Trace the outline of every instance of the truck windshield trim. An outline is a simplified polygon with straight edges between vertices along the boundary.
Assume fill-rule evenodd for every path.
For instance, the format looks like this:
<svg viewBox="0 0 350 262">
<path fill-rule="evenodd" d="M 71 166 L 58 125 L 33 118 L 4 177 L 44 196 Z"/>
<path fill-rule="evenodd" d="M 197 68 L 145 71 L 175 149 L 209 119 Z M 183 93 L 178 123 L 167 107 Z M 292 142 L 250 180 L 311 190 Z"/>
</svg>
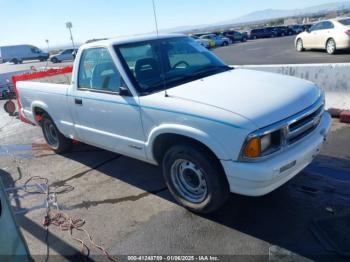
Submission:
<svg viewBox="0 0 350 262">
<path fill-rule="evenodd" d="M 209 51 L 188 37 L 172 37 L 119 45 L 115 45 L 114 48 L 125 70 L 140 96 L 148 95 L 157 92 L 166 90 L 174 87 L 183 84 L 233 69 L 226 65 L 222 61 Z"/>
</svg>

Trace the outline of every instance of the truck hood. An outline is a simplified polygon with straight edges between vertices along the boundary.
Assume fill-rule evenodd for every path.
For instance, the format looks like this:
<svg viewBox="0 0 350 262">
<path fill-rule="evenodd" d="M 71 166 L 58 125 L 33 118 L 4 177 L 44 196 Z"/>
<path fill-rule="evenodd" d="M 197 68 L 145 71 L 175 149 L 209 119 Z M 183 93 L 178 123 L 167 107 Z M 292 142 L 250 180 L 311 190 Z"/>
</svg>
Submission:
<svg viewBox="0 0 350 262">
<path fill-rule="evenodd" d="M 322 93 L 316 85 L 311 82 L 289 76 L 243 69 L 236 69 L 208 77 L 182 85 L 176 87 L 168 91 L 168 95 L 181 99 L 189 100 L 231 112 L 239 115 L 253 122 L 258 128 L 262 128 L 294 115 L 315 103 Z"/>
</svg>

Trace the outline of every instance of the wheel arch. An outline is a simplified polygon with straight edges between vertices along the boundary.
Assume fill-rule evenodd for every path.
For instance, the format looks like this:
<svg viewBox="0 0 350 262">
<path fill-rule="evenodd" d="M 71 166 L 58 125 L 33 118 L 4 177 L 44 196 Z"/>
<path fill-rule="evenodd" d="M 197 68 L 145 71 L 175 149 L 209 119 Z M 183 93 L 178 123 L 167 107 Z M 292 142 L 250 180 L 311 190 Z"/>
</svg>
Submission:
<svg viewBox="0 0 350 262">
<path fill-rule="evenodd" d="M 185 142 L 192 143 L 197 145 L 211 154 L 219 161 L 221 159 L 226 159 L 224 150 L 216 140 L 211 137 L 206 133 L 200 130 L 196 129 L 192 127 L 175 125 L 165 125 L 157 128 L 150 133 L 148 141 L 147 152 L 148 157 L 156 164 L 161 164 L 162 160 L 166 150 L 171 146 L 181 142 Z"/>
<path fill-rule="evenodd" d="M 40 126 L 41 124 L 42 117 L 45 113 L 47 115 L 52 119 L 54 119 L 50 113 L 49 107 L 44 103 L 39 101 L 34 101 L 31 106 L 32 110 L 33 120 L 36 122 L 34 123 Z"/>
<path fill-rule="evenodd" d="M 331 36 L 327 38 L 325 42 L 324 46 L 327 50 L 327 45 L 330 40 L 333 40 L 336 45 L 336 41 L 333 36 Z"/>
</svg>

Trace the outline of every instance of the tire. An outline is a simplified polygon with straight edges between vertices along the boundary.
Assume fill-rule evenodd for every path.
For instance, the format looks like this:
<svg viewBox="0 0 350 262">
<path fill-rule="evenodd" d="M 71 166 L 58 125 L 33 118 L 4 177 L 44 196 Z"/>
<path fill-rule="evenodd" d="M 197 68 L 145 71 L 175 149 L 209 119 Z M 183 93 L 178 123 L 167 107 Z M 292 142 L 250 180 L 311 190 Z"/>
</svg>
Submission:
<svg viewBox="0 0 350 262">
<path fill-rule="evenodd" d="M 253 39 L 256 40 L 257 38 L 257 36 L 254 36 Z"/>
<path fill-rule="evenodd" d="M 303 46 L 303 42 L 302 39 L 299 38 L 296 43 L 296 50 L 299 52 L 303 52 L 305 50 Z"/>
<path fill-rule="evenodd" d="M 53 120 L 46 114 L 44 114 L 41 123 L 42 130 L 44 137 L 46 141 L 49 146 L 55 153 L 60 154 L 66 153 L 70 151 L 72 147 L 72 143 L 71 139 L 67 138 L 62 134 L 60 132 L 56 126 Z"/>
<path fill-rule="evenodd" d="M 228 42 L 224 41 L 222 45 L 223 46 L 228 46 Z"/>
<path fill-rule="evenodd" d="M 326 50 L 328 54 L 332 55 L 336 54 L 337 51 L 336 46 L 335 40 L 331 38 L 331 39 L 328 40 L 326 44 Z"/>
<path fill-rule="evenodd" d="M 53 63 L 58 63 L 59 62 L 57 58 L 52 58 L 51 61 Z"/>
<path fill-rule="evenodd" d="M 163 175 L 166 183 L 171 193 L 178 203 L 193 212 L 202 214 L 214 212 L 222 206 L 226 201 L 229 195 L 229 186 L 225 175 L 216 157 L 209 153 L 207 153 L 205 149 L 200 147 L 195 144 L 188 143 L 173 146 L 167 151 L 163 159 L 162 168 L 163 166 Z"/>
<path fill-rule="evenodd" d="M 17 64 L 20 62 L 16 59 L 12 59 L 12 63 Z"/>
</svg>

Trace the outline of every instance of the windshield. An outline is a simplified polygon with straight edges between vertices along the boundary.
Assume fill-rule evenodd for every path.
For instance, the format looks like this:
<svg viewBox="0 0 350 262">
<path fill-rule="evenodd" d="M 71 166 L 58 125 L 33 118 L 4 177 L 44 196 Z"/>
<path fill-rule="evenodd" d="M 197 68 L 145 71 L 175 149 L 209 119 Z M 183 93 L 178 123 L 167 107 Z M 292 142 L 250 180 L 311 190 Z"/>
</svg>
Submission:
<svg viewBox="0 0 350 262">
<path fill-rule="evenodd" d="M 340 23 L 344 25 L 349 26 L 350 24 L 350 18 L 346 19 L 339 20 Z"/>
<path fill-rule="evenodd" d="M 187 37 L 177 37 L 173 38 L 160 39 L 123 45 L 114 46 L 116 51 L 140 95 L 144 95 L 163 90 L 188 82 L 229 70 L 231 69 L 204 47 Z"/>
</svg>

